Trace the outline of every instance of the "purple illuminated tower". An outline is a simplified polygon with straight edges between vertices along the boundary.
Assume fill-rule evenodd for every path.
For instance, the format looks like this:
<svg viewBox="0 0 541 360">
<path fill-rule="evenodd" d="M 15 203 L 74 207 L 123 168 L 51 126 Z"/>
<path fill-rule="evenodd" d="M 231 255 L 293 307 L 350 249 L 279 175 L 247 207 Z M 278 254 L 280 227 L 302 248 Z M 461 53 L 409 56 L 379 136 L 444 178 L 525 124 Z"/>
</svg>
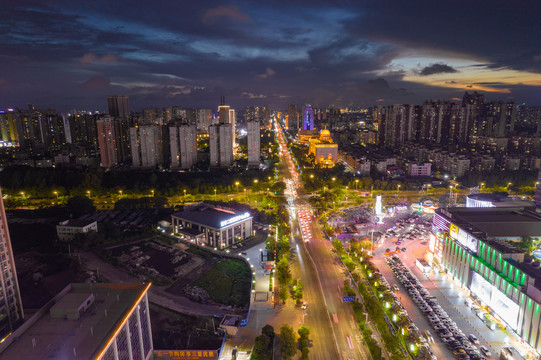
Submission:
<svg viewBox="0 0 541 360">
<path fill-rule="evenodd" d="M 303 113 L 303 130 L 314 130 L 314 111 L 311 105 L 307 104 Z"/>
</svg>

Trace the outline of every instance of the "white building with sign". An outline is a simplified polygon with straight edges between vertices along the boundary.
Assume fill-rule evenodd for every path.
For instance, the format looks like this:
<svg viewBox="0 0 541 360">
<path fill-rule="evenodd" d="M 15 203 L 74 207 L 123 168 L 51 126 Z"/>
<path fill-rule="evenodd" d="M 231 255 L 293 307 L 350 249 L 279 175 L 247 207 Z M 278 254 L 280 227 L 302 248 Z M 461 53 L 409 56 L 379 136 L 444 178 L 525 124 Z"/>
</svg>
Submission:
<svg viewBox="0 0 541 360">
<path fill-rule="evenodd" d="M 183 233 L 202 234 L 206 245 L 219 248 L 224 248 L 252 236 L 252 224 L 253 218 L 249 212 L 241 212 L 227 208 L 215 206 L 204 203 L 200 203 L 195 205 L 186 207 L 183 211 L 172 214 L 172 220 L 173 232 L 178 233 Z"/>
</svg>

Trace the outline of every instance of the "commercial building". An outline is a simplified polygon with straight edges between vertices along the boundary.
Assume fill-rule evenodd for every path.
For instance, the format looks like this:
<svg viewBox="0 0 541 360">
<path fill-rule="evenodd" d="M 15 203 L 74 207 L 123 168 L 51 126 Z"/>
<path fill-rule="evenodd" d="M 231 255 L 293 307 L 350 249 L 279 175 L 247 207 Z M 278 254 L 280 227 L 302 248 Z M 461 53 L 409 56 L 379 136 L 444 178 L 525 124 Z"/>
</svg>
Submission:
<svg viewBox="0 0 541 360">
<path fill-rule="evenodd" d="M 0 359 L 85 359 L 108 360 L 133 359 L 148 360 L 152 358 L 153 346 L 147 294 L 150 284 L 70 284 L 22 325 L 0 345 Z"/>
<path fill-rule="evenodd" d="M 535 245 L 541 237 L 541 215 L 528 208 L 516 207 L 512 208 L 459 208 L 437 209 L 433 219 L 429 259 L 440 264 L 475 297 L 488 308 L 497 322 L 515 332 L 536 351 L 541 351 L 541 261 L 535 258 L 537 251 L 533 252 L 534 257 L 527 255 L 523 245 L 524 239 L 531 239 Z"/>
<path fill-rule="evenodd" d="M 303 130 L 314 130 L 314 111 L 311 105 L 307 104 L 309 105 L 306 105 L 303 114 Z"/>
<path fill-rule="evenodd" d="M 334 166 L 338 160 L 338 145 L 334 143 L 329 130 L 323 129 L 320 134 L 318 138 L 314 138 L 309 140 L 309 153 L 314 155 L 315 160 L 315 164 L 325 167 L 329 168 Z"/>
<path fill-rule="evenodd" d="M 59 240 L 64 241 L 70 241 L 74 239 L 77 234 L 86 233 L 93 231 L 97 232 L 98 230 L 97 221 L 92 221 L 76 219 L 70 219 L 65 221 L 60 222 L 56 227 Z"/>
<path fill-rule="evenodd" d="M 260 163 L 260 120 L 247 121 L 247 142 L 248 164 L 249 167 L 259 167 Z"/>
<path fill-rule="evenodd" d="M 214 206 L 204 203 L 200 203 L 195 205 L 187 207 L 181 212 L 174 213 L 172 216 L 172 222 L 173 232 L 178 233 L 184 232 L 189 233 L 195 237 L 200 234 L 204 234 L 204 243 L 213 247 L 224 248 L 252 236 L 252 217 L 249 212 L 240 212 L 227 208 Z"/>
<path fill-rule="evenodd" d="M 187 169 L 191 168 L 197 161 L 197 137 L 196 126 L 186 124 L 176 123 L 169 126 L 171 157 L 171 168 L 174 169 L 176 168 Z"/>
<path fill-rule="evenodd" d="M 0 342 L 13 331 L 23 318 L 23 311 L 13 252 L 12 248 L 1 190 L 0 191 L 0 215 L 1 219 L 0 234 L 0 274 L 1 278 L 0 285 Z"/>
<path fill-rule="evenodd" d="M 209 126 L 209 137 L 210 159 L 210 167 L 230 167 L 233 163 L 233 148 L 231 124 L 220 123 Z"/>
<path fill-rule="evenodd" d="M 518 200 L 510 197 L 506 194 L 480 193 L 471 194 L 466 197 L 466 207 L 470 208 L 477 207 L 528 207 L 535 208 L 535 204 L 533 202 L 524 200 Z"/>
</svg>

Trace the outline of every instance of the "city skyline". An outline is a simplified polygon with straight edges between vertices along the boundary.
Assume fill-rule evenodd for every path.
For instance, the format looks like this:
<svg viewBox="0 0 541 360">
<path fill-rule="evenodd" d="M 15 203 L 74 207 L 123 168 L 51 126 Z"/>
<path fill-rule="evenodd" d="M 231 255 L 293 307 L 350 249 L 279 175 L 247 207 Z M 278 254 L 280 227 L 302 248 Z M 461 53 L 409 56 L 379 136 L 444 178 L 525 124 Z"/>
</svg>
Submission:
<svg viewBox="0 0 541 360">
<path fill-rule="evenodd" d="M 4 6 L 6 17 L 0 36 L 3 48 L 0 76 L 0 108 L 19 107 L 32 103 L 41 108 L 99 110 L 107 109 L 106 97 L 113 94 L 127 95 L 136 109 L 153 106 L 215 107 L 222 94 L 233 107 L 265 103 L 275 108 L 286 109 L 288 104 L 311 104 L 316 107 L 334 106 L 369 106 L 378 104 L 419 103 L 427 99 L 459 100 L 465 91 L 483 91 L 488 100 L 512 101 L 541 106 L 541 55 L 535 29 L 541 5 L 522 2 L 508 3 L 480 2 L 427 3 L 422 1 L 381 4 L 369 2 L 344 3 L 316 2 L 275 2 L 271 4 L 256 4 L 241 1 L 228 3 L 209 1 L 190 3 L 107 2 L 99 1 L 89 4 L 70 2 L 8 1 Z"/>
</svg>

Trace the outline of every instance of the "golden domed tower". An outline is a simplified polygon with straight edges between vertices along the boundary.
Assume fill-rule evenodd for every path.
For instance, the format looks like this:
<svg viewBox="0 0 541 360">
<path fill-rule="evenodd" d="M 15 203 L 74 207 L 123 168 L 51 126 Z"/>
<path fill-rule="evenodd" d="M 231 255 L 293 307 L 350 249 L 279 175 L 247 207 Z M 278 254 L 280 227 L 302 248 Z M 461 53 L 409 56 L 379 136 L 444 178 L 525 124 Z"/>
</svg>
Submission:
<svg viewBox="0 0 541 360">
<path fill-rule="evenodd" d="M 333 140 L 332 140 L 330 131 L 325 128 L 321 131 L 319 139 L 322 143 L 333 143 Z"/>
</svg>

